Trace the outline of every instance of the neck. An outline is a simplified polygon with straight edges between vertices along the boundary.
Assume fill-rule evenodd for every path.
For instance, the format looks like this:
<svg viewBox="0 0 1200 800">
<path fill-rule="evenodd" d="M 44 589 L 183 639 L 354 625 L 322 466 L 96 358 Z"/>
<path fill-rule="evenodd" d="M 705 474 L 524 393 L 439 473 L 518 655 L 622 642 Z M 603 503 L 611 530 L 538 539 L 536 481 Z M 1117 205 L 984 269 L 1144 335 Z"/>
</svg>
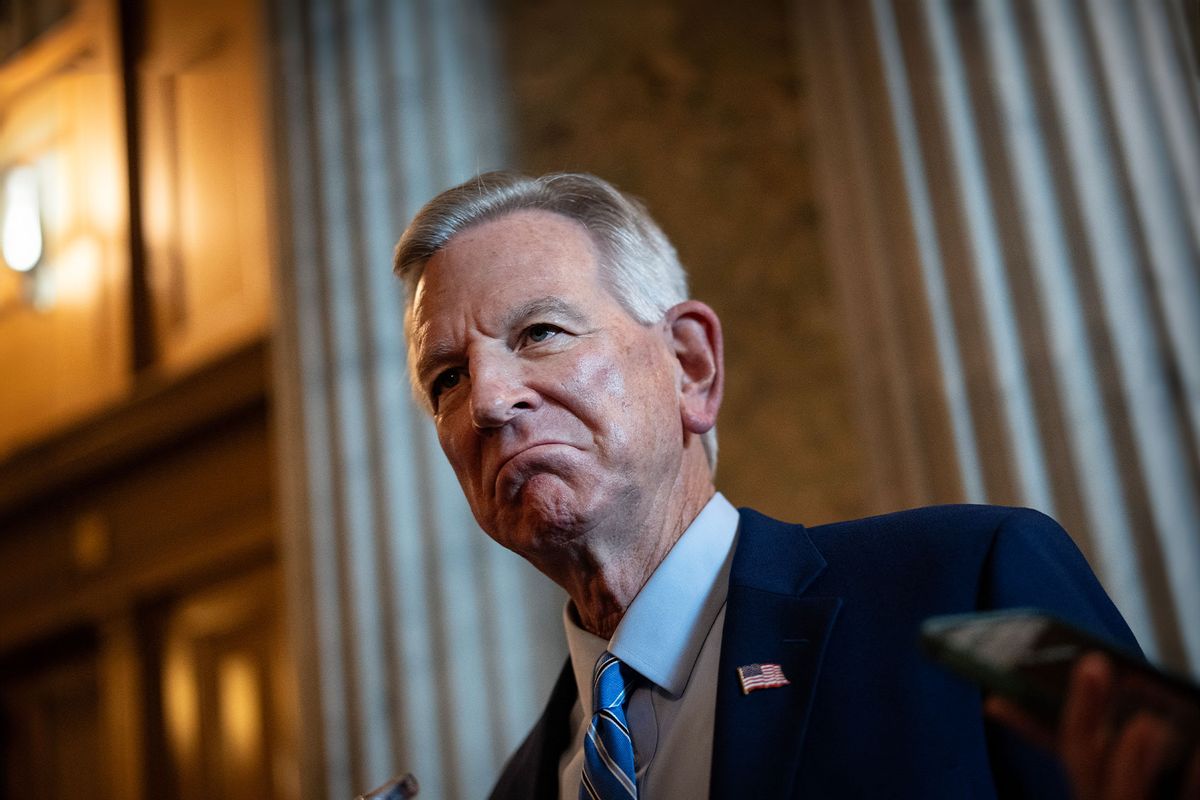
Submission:
<svg viewBox="0 0 1200 800">
<path fill-rule="evenodd" d="M 705 462 L 700 470 L 685 470 L 664 496 L 651 503 L 650 513 L 644 514 L 639 523 L 601 535 L 587 536 L 587 543 L 581 552 L 573 553 L 573 561 L 553 577 L 569 593 L 584 629 L 604 639 L 610 639 L 629 605 L 683 533 L 716 492 Z"/>
</svg>

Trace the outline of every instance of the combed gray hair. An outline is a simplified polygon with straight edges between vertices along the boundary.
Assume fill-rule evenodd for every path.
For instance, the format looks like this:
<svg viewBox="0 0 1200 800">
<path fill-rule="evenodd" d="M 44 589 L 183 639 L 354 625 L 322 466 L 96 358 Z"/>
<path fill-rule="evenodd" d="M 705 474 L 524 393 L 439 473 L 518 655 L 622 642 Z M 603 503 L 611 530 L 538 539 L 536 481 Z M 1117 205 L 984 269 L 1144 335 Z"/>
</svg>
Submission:
<svg viewBox="0 0 1200 800">
<path fill-rule="evenodd" d="M 661 321 L 667 309 L 688 298 L 687 275 L 672 244 L 641 203 L 600 178 L 586 173 L 553 173 L 534 178 L 511 172 L 486 172 L 441 193 L 419 210 L 401 237 L 395 250 L 394 271 L 405 283 L 405 331 L 411 334 L 412 303 L 427 262 L 459 233 L 476 224 L 522 210 L 541 210 L 556 213 L 584 225 L 598 251 L 600 272 L 611 293 L 632 317 L 646 326 Z M 711 468 L 716 470 L 717 444 L 715 428 L 702 435 L 702 443 Z M 428 408 L 428 400 L 413 380 L 418 399 Z M 413 337 L 409 335 L 409 365 L 416 363 L 411 350 Z"/>
</svg>

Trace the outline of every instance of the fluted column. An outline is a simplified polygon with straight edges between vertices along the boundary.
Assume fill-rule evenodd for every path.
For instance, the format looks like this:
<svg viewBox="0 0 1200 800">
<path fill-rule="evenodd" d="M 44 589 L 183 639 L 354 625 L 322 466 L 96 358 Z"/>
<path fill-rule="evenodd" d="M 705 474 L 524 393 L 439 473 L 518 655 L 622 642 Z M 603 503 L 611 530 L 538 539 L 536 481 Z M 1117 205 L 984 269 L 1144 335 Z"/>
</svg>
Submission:
<svg viewBox="0 0 1200 800">
<path fill-rule="evenodd" d="M 830 252 L 839 281 L 860 381 L 860 413 L 875 445 L 877 479 L 891 486 L 886 501 L 905 503 L 960 499 L 1030 505 L 1058 516 L 1075 535 L 1148 652 L 1172 665 L 1200 672 L 1200 375 L 1200 106 L 1194 51 L 1180 2 L 1081 0 L 1077 2 L 833 0 L 795 4 L 824 173 Z M 919 475 L 957 474 L 958 482 L 915 482 L 907 465 L 920 465 Z M 871 417 L 901 420 L 902 425 L 878 425 Z"/>
<path fill-rule="evenodd" d="M 557 624 L 558 593 L 519 559 L 486 540 L 469 512 L 427 420 L 412 402 L 405 370 L 401 285 L 390 273 L 391 250 L 408 217 L 434 193 L 483 169 L 504 166 L 504 123 L 496 89 L 498 70 L 483 4 L 474 0 L 397 2 L 276 0 L 269 5 L 273 30 L 272 92 L 275 97 L 278 230 L 276 387 L 292 638 L 298 658 L 305 798 L 351 797 L 401 770 L 412 770 L 429 797 L 480 797 L 504 758 L 534 718 L 565 653 Z"/>
</svg>

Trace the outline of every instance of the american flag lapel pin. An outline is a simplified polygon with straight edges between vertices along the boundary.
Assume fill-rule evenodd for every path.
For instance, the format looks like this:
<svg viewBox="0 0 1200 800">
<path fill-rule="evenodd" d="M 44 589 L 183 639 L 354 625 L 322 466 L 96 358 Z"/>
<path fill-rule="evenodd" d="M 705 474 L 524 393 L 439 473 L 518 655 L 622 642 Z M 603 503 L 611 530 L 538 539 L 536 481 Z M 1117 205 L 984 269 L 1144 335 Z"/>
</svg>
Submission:
<svg viewBox="0 0 1200 800">
<path fill-rule="evenodd" d="M 783 673 L 779 664 L 767 663 L 754 663 L 737 668 L 739 680 L 744 696 L 755 690 L 782 687 L 790 684 Z"/>
</svg>

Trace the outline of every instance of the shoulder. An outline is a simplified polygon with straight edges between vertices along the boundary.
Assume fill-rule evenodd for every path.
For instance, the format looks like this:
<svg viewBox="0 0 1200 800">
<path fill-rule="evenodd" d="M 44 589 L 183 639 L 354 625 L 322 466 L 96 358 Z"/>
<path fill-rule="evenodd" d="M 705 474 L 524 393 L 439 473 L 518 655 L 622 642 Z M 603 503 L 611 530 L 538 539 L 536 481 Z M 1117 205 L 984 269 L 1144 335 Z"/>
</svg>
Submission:
<svg viewBox="0 0 1200 800">
<path fill-rule="evenodd" d="M 985 606 L 998 607 L 1021 603 L 1061 605 L 1064 591 L 1094 594 L 1100 589 L 1086 560 L 1068 534 L 1054 519 L 1034 509 L 981 505 L 950 505 L 914 509 L 859 520 L 823 525 L 809 530 L 811 538 L 834 570 L 850 571 L 882 583 L 920 581 L 927 591 L 970 592 Z"/>
<path fill-rule="evenodd" d="M 954 540 L 988 538 L 1000 532 L 1020 531 L 1062 535 L 1062 528 L 1052 518 L 1041 512 L 1027 508 L 987 505 L 956 504 L 916 508 L 853 520 L 830 523 L 808 528 L 810 535 L 818 539 L 831 541 L 848 536 L 895 539 L 904 537 L 935 540 L 948 539 Z"/>
<path fill-rule="evenodd" d="M 912 509 L 871 517 L 804 528 L 777 522 L 754 512 L 744 512 L 742 533 L 760 568 L 778 569 L 769 562 L 769 551 L 779 552 L 779 543 L 804 536 L 823 560 L 823 570 L 812 588 L 823 593 L 864 598 L 868 604 L 879 603 L 886 607 L 903 600 L 922 611 L 946 607 L 968 611 L 976 604 L 1038 602 L 1037 581 L 1073 587 L 1094 580 L 1082 556 L 1061 527 L 1047 515 L 1030 509 L 979 505 L 949 505 Z"/>
<path fill-rule="evenodd" d="M 982 505 L 947 505 L 912 509 L 872 517 L 801 528 L 828 565 L 813 589 L 895 609 L 907 603 L 924 614 L 1026 606 L 1046 609 L 1082 627 L 1137 648 L 1132 636 L 1076 544 L 1053 518 L 1033 509 Z M 762 516 L 744 517 L 751 532 Z"/>
<path fill-rule="evenodd" d="M 1066 557 L 1072 560 L 1078 557 L 1078 550 L 1060 525 L 1046 514 L 1028 508 L 962 504 L 924 507 L 804 528 L 781 523 L 749 509 L 743 509 L 744 532 L 752 536 L 768 527 L 802 529 L 825 558 L 832 564 L 847 560 L 862 568 L 879 558 L 893 567 L 910 561 L 929 566 L 952 564 L 961 569 L 967 563 L 982 563 L 996 554 L 998 543 L 1005 550 L 1026 550 L 1043 552 L 1054 558 Z"/>
</svg>

